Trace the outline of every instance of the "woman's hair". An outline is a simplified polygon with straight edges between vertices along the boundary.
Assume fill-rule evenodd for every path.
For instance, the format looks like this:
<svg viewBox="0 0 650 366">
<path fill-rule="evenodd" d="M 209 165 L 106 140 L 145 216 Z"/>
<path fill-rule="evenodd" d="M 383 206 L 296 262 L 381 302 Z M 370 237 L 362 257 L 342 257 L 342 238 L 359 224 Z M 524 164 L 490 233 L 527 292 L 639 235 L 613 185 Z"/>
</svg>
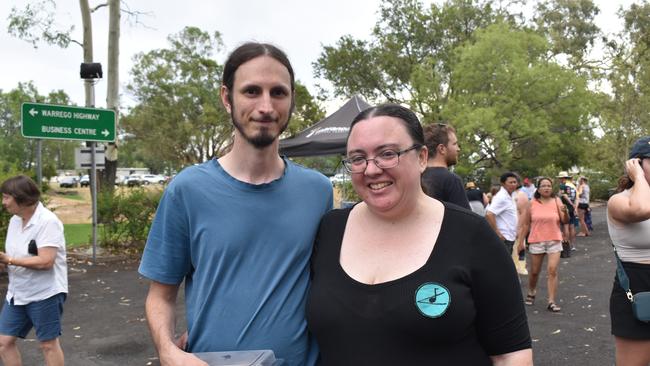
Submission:
<svg viewBox="0 0 650 366">
<path fill-rule="evenodd" d="M 546 180 L 550 182 L 552 187 L 553 183 L 553 182 L 551 178 L 547 177 L 542 177 L 537 180 L 536 190 L 534 193 L 534 198 L 540 201 L 541 195 L 539 192 L 539 188 L 541 184 L 542 181 Z M 555 193 L 551 190 L 551 197 L 555 197 Z"/>
<path fill-rule="evenodd" d="M 39 202 L 40 196 L 40 192 L 35 182 L 30 178 L 24 175 L 19 175 L 6 179 L 0 187 L 0 192 L 3 194 L 11 195 L 19 206 L 31 206 Z"/>
<path fill-rule="evenodd" d="M 494 194 L 495 196 L 501 188 L 501 186 L 499 185 L 492 185 L 489 193 L 491 194 L 490 201 L 493 196 L 494 198 Z"/>
<path fill-rule="evenodd" d="M 634 182 L 627 174 L 625 174 L 620 177 L 619 177 L 617 186 L 616 191 L 616 193 L 619 193 L 627 189 L 633 188 Z"/>
<path fill-rule="evenodd" d="M 615 192 L 618 193 L 631 188 L 634 186 L 634 182 L 629 176 L 626 172 L 625 174 L 620 177 L 619 176 L 617 187 Z M 643 158 L 641 158 L 641 165 L 643 162 Z"/>
<path fill-rule="evenodd" d="M 353 128 L 358 122 L 375 117 L 385 116 L 392 117 L 399 119 L 406 129 L 409 135 L 415 143 L 424 146 L 424 136 L 423 129 L 417 116 L 410 110 L 397 104 L 385 104 L 377 106 L 371 107 L 364 110 L 357 115 L 351 123 L 348 135 L 348 140 Z"/>
</svg>

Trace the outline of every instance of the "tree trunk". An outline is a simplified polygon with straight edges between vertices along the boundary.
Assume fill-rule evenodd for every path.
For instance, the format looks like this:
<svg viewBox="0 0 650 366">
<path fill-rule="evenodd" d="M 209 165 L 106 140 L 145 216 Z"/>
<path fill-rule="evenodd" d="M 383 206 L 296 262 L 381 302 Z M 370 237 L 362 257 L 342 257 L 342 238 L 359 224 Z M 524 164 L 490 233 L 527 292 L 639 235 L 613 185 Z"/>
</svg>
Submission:
<svg viewBox="0 0 650 366">
<path fill-rule="evenodd" d="M 109 27 L 108 50 L 107 81 L 107 108 L 114 110 L 119 122 L 119 49 L 120 27 L 120 0 L 108 0 L 109 12 Z M 108 143 L 106 148 L 105 159 L 105 166 L 102 176 L 101 174 L 102 188 L 111 191 L 114 189 L 114 184 L 116 176 L 118 153 L 117 139 L 114 143 Z"/>
</svg>

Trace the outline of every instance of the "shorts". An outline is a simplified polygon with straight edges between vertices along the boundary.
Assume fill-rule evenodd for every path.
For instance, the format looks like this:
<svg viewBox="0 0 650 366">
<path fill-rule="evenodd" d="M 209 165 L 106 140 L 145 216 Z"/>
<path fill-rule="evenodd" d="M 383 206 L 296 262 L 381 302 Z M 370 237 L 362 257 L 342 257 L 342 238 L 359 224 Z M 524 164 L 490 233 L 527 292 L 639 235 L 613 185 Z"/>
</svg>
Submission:
<svg viewBox="0 0 650 366">
<path fill-rule="evenodd" d="M 543 254 L 558 253 L 562 251 L 562 244 L 561 240 L 553 240 L 549 241 L 545 241 L 534 243 L 529 243 L 528 247 L 529 253 L 534 254 Z"/>
<path fill-rule="evenodd" d="M 587 203 L 579 203 L 578 206 L 579 209 L 588 210 L 589 208 L 589 204 Z"/>
<path fill-rule="evenodd" d="M 6 301 L 0 313 L 0 334 L 18 337 L 25 338 L 33 326 L 35 328 L 37 339 L 42 342 L 54 339 L 61 335 L 61 322 L 63 307 L 66 297 L 66 293 L 60 293 L 47 299 L 30 303 L 25 305 L 13 305 L 13 298 L 11 302 Z"/>
<path fill-rule="evenodd" d="M 632 339 L 643 340 L 650 340 L 650 323 L 641 322 L 634 317 L 632 306 L 618 281 L 618 277 L 615 277 L 612 292 L 610 298 L 611 333 L 615 336 Z M 638 292 L 650 291 L 650 264 L 646 264 L 623 262 L 623 267 L 629 278 L 630 284 L 635 293 Z"/>
<path fill-rule="evenodd" d="M 573 225 L 577 228 L 578 226 L 579 228 L 579 218 L 576 216 L 572 216 L 574 217 L 570 217 L 569 222 L 568 224 Z"/>
</svg>

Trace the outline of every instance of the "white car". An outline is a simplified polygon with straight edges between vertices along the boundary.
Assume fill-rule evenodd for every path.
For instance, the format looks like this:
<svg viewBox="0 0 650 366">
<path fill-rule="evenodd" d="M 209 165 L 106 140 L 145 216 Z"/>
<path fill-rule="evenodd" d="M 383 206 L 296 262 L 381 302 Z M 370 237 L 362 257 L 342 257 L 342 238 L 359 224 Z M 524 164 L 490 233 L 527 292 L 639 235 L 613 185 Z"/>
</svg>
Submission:
<svg viewBox="0 0 650 366">
<path fill-rule="evenodd" d="M 81 187 L 86 187 L 90 185 L 90 182 L 89 175 L 85 175 L 83 176 L 82 176 L 79 182 L 79 183 Z"/>
<path fill-rule="evenodd" d="M 147 175 L 142 175 L 141 177 L 143 184 L 147 185 L 148 184 L 164 184 L 166 180 L 164 176 L 160 175 L 153 175 L 149 174 Z"/>
<path fill-rule="evenodd" d="M 59 186 L 62 188 L 76 188 L 78 185 L 78 177 L 74 176 L 64 176 L 59 178 Z"/>
<path fill-rule="evenodd" d="M 332 184 L 335 184 L 342 183 L 347 180 L 345 174 L 341 173 L 338 173 L 333 176 L 329 177 L 330 180 Z"/>
</svg>

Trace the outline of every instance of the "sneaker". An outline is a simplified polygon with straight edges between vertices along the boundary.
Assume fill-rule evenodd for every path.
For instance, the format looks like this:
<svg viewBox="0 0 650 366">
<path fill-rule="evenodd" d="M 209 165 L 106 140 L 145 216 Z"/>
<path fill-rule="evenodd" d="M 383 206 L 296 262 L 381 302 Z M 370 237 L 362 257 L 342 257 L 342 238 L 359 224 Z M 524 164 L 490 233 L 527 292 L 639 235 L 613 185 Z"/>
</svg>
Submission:
<svg viewBox="0 0 650 366">
<path fill-rule="evenodd" d="M 569 249 L 572 251 L 576 251 L 577 250 L 575 246 L 573 246 Z"/>
</svg>

